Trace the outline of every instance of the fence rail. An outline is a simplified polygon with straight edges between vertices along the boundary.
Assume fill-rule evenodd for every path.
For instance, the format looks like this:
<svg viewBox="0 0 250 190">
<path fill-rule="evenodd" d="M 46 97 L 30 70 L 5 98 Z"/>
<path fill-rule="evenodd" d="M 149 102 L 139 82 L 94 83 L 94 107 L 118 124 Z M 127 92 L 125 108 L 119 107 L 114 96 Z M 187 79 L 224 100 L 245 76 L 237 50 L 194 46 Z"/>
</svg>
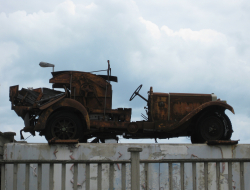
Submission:
<svg viewBox="0 0 250 190">
<path fill-rule="evenodd" d="M 18 177 L 17 171 L 20 164 L 25 164 L 25 190 L 30 190 L 30 164 L 37 164 L 37 189 L 42 190 L 42 175 L 43 165 L 45 164 L 49 165 L 49 188 L 50 190 L 54 189 L 54 168 L 55 164 L 61 164 L 61 188 L 62 190 L 66 189 L 65 183 L 66 179 L 66 164 L 73 164 L 73 180 L 72 182 L 74 190 L 78 189 L 79 184 L 77 184 L 79 164 L 85 164 L 85 189 L 90 190 L 90 175 L 91 171 L 90 168 L 92 164 L 97 164 L 97 189 L 102 190 L 102 172 L 103 164 L 109 164 L 109 189 L 114 189 L 114 168 L 116 164 L 121 165 L 121 189 L 123 190 L 127 189 L 126 184 L 126 175 L 131 177 L 130 181 L 131 183 L 131 190 L 137 190 L 141 189 L 149 190 L 149 183 L 151 176 L 149 165 L 152 164 L 159 164 L 159 169 L 161 164 L 168 164 L 168 177 L 167 181 L 169 181 L 167 189 L 175 189 L 173 182 L 173 164 L 179 164 L 179 178 L 180 189 L 182 190 L 186 189 L 185 184 L 185 173 L 186 171 L 185 164 L 190 163 L 191 165 L 192 185 L 191 189 L 196 190 L 197 189 L 197 164 L 200 163 L 204 164 L 203 171 L 204 169 L 204 189 L 208 190 L 209 182 L 209 163 L 215 163 L 216 189 L 220 190 L 221 186 L 220 178 L 221 174 L 220 169 L 222 163 L 227 163 L 228 169 L 228 189 L 231 190 L 234 188 L 233 183 L 233 171 L 232 167 L 234 163 L 239 163 L 239 189 L 244 190 L 245 188 L 245 179 L 244 163 L 250 163 L 250 158 L 238 158 L 216 159 L 200 159 L 196 158 L 190 159 L 173 159 L 151 160 L 140 160 L 140 156 L 141 148 L 129 148 L 128 151 L 131 155 L 130 160 L 0 160 L 1 168 L 1 190 L 6 190 L 6 165 L 13 165 L 13 190 L 18 190 Z M 126 170 L 126 165 L 131 164 L 130 174 L 127 175 Z M 142 186 L 142 184 L 141 174 L 142 172 L 145 178 Z M 143 164 L 144 169 L 143 173 L 140 168 Z"/>
</svg>

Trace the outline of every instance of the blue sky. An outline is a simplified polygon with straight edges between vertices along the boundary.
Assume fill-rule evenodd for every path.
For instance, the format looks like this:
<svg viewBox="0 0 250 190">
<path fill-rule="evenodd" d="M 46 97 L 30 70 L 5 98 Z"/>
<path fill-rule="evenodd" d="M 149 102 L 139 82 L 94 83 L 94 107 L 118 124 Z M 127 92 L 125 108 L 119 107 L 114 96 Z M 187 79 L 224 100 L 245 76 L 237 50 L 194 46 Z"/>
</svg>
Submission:
<svg viewBox="0 0 250 190">
<path fill-rule="evenodd" d="M 105 1 L 97 0 L 88 0 L 84 1 L 76 0 L 34 1 L 0 0 L 0 99 L 0 127 L 2 132 L 13 131 L 17 132 L 16 140 L 20 139 L 19 130 L 23 128 L 23 121 L 10 108 L 10 103 L 8 99 L 9 87 L 18 83 L 20 87 L 52 87 L 48 82 L 51 77 L 51 69 L 38 67 L 39 62 L 44 61 L 55 64 L 55 71 L 66 70 L 93 71 L 107 68 L 107 59 L 111 61 L 112 75 L 118 76 L 118 83 L 113 83 L 113 108 L 122 107 L 132 108 L 132 121 L 141 120 L 140 114 L 144 112 L 145 101 L 137 97 L 129 103 L 130 96 L 139 85 L 144 84 L 140 94 L 146 96 L 151 85 L 155 92 L 214 93 L 234 107 L 236 115 L 227 112 L 232 122 L 234 131 L 232 139 L 240 139 L 240 143 L 249 143 L 250 106 L 250 64 L 250 39 L 249 34 L 250 2 L 245 0 L 233 1 L 204 1 L 187 1 L 177 0 L 173 1 L 159 0 L 150 1 L 134 0 L 109 0 Z M 158 141 L 164 143 L 189 143 L 189 139 L 183 138 Z M 29 137 L 28 142 L 46 142 L 44 137 Z M 139 140 L 129 141 L 121 139 L 121 142 L 154 142 L 154 140 Z M 28 137 L 28 132 L 23 136 Z"/>
</svg>

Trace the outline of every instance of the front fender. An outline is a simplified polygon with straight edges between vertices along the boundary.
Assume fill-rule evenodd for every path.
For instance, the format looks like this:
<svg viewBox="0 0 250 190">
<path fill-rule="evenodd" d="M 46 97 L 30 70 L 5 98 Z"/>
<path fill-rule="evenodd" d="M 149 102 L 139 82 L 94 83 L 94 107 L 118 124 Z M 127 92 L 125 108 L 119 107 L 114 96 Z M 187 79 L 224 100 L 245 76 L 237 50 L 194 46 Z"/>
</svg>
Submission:
<svg viewBox="0 0 250 190">
<path fill-rule="evenodd" d="M 181 131 L 189 125 L 182 125 L 184 124 L 187 122 L 188 122 L 195 116 L 203 110 L 207 108 L 212 107 L 210 108 L 217 107 L 217 108 L 214 109 L 218 109 L 218 107 L 223 110 L 223 111 L 226 109 L 230 110 L 234 115 L 234 110 L 231 106 L 224 102 L 220 101 L 212 101 L 205 103 L 198 107 L 188 114 L 177 123 L 176 124 L 170 123 L 167 120 L 165 123 L 161 121 L 155 123 L 156 128 L 159 128 L 164 131 L 174 131 L 176 130 Z"/>
<path fill-rule="evenodd" d="M 180 121 L 178 124 L 178 126 L 179 126 L 186 122 L 192 118 L 200 112 L 205 109 L 211 107 L 211 108 L 215 106 L 218 107 L 219 107 L 224 110 L 226 109 L 230 110 L 234 115 L 235 113 L 233 107 L 226 103 L 222 101 L 212 101 L 205 103 L 198 107 L 188 114 L 182 119 Z"/>
<path fill-rule="evenodd" d="M 40 131 L 46 128 L 46 123 L 50 115 L 55 111 L 59 109 L 64 107 L 65 108 L 73 108 L 77 110 L 81 113 L 85 120 L 87 127 L 87 129 L 90 129 L 90 122 L 88 113 L 86 109 L 82 104 L 75 100 L 73 99 L 65 98 L 58 102 L 57 102 L 49 107 L 45 110 L 42 113 L 39 117 L 39 118 L 35 126 L 34 130 L 36 131 Z"/>
</svg>

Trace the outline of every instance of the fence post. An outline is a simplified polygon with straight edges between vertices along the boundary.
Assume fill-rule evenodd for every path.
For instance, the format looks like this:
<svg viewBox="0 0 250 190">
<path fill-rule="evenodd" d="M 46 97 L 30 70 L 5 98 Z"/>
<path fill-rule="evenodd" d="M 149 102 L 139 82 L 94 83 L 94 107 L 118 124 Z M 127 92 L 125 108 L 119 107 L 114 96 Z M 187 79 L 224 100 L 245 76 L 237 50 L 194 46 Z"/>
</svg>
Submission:
<svg viewBox="0 0 250 190">
<path fill-rule="evenodd" d="M 131 190 L 136 190 L 140 189 L 140 154 L 138 153 L 142 152 L 142 148 L 132 147 L 130 148 L 128 148 L 128 152 L 131 152 Z"/>
<path fill-rule="evenodd" d="M 5 132 L 0 134 L 0 160 L 3 160 L 4 150 L 4 144 L 7 143 L 14 142 L 14 136 L 17 134 L 14 132 Z M 5 184 L 5 163 L 2 163 L 0 166 L 0 189 L 2 190 L 6 189 Z M 15 187 L 16 184 L 15 183 L 13 187 Z M 14 182 L 17 183 L 17 182 L 18 181 Z"/>
</svg>

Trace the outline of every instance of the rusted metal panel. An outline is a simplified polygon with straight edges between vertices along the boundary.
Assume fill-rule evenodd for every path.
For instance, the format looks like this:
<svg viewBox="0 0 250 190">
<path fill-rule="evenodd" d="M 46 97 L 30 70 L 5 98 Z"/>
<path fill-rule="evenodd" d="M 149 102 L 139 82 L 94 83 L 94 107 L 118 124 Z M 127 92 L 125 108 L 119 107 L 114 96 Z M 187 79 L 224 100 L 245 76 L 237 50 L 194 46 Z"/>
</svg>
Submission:
<svg viewBox="0 0 250 190">
<path fill-rule="evenodd" d="M 235 140 L 209 140 L 208 142 L 207 140 L 207 145 L 234 145 L 238 144 L 238 141 L 240 140 L 233 141 Z"/>
<path fill-rule="evenodd" d="M 51 144 L 77 144 L 80 142 L 76 139 L 63 140 L 52 138 L 54 139 L 49 140 L 48 143 Z"/>
<path fill-rule="evenodd" d="M 111 104 L 112 91 L 111 86 L 106 80 L 99 76 L 94 74 L 83 72 L 74 71 L 68 72 L 67 71 L 52 77 L 54 78 L 50 79 L 50 83 L 62 84 L 66 84 L 70 88 L 71 92 L 71 98 L 75 99 L 81 103 L 86 107 L 88 107 L 92 109 L 103 109 L 104 107 L 105 96 L 106 86 L 107 84 L 106 103 L 106 107 L 107 109 L 111 109 L 112 102 Z"/>
<path fill-rule="evenodd" d="M 192 93 L 169 93 L 173 96 L 182 97 L 192 97 L 190 98 L 195 97 L 199 98 L 204 97 L 201 99 L 207 99 L 207 101 L 211 101 L 211 94 L 206 94 Z"/>
<path fill-rule="evenodd" d="M 205 109 L 206 108 L 214 106 L 217 106 L 223 109 L 227 109 L 231 111 L 234 115 L 235 114 L 234 109 L 228 104 L 224 102 L 218 101 L 210 101 L 212 102 L 207 102 L 203 104 L 199 107 L 195 109 L 184 117 L 179 123 L 180 125 L 184 123 L 190 119 L 198 113 Z"/>
<path fill-rule="evenodd" d="M 13 108 L 17 115 L 23 118 L 24 119 L 26 112 L 32 110 L 32 107 L 24 106 L 16 106 Z"/>
<path fill-rule="evenodd" d="M 65 98 L 66 94 L 54 100 L 49 102 L 50 103 L 47 103 L 44 105 L 38 108 L 41 110 L 43 110 L 49 107 L 62 99 Z"/>
<path fill-rule="evenodd" d="M 104 121 L 90 120 L 90 125 L 94 128 L 103 128 L 118 129 L 127 129 L 127 126 L 132 123 L 128 122 L 124 122 L 114 121 Z"/>
<path fill-rule="evenodd" d="M 59 73 L 61 72 L 57 72 L 51 73 L 54 75 L 53 78 L 52 77 L 49 81 L 50 83 L 65 84 L 70 84 L 71 74 L 71 72 L 62 71 L 64 72 Z M 58 75 L 55 75 L 56 74 Z"/>
<path fill-rule="evenodd" d="M 56 110 L 60 108 L 67 107 L 73 108 L 81 112 L 81 113 L 84 118 L 88 129 L 90 128 L 90 122 L 89 118 L 88 113 L 85 107 L 81 104 L 75 100 L 67 98 L 64 98 L 63 100 L 54 104 L 53 105 L 46 109 L 46 111 L 41 114 L 39 118 L 35 127 L 35 130 L 42 130 L 45 128 L 46 124 L 46 122 L 51 113 Z"/>
<path fill-rule="evenodd" d="M 186 115 L 204 103 L 212 100 L 211 95 L 212 94 L 194 94 L 174 93 L 168 93 L 170 94 L 164 93 L 153 93 L 152 97 L 153 99 L 152 105 L 154 105 L 150 108 L 153 109 L 153 116 L 155 120 L 167 120 L 169 114 L 170 116 L 170 120 L 178 121 L 184 117 Z M 170 105 L 168 105 L 169 103 L 170 101 Z"/>
<path fill-rule="evenodd" d="M 43 92 L 43 89 L 41 88 L 37 88 L 35 89 L 32 90 L 39 93 L 39 94 Z"/>
<path fill-rule="evenodd" d="M 185 129 L 182 127 L 187 127 L 190 125 L 185 125 L 185 124 L 200 112 L 206 108 L 208 108 L 214 106 L 218 106 L 223 109 L 229 109 L 233 114 L 234 112 L 233 108 L 229 105 L 223 102 L 217 101 L 213 101 L 211 102 L 207 102 L 198 107 L 191 112 L 184 116 L 182 118 L 179 122 L 175 122 L 178 120 L 177 119 L 176 117 L 176 121 L 171 120 L 173 121 L 171 122 L 162 120 L 162 121 L 155 122 L 156 124 L 156 128 L 163 129 L 161 130 L 167 131 L 171 131 L 178 130 L 180 131 Z"/>
<path fill-rule="evenodd" d="M 161 96 L 157 95 L 154 94 L 152 97 L 153 100 L 151 109 L 153 110 L 152 113 L 153 113 L 152 118 L 153 116 L 154 120 L 166 120 L 167 122 L 168 118 L 168 104 L 169 94 L 163 94 L 163 92 Z"/>
<path fill-rule="evenodd" d="M 201 105 L 212 100 L 211 94 L 190 94 L 174 93 L 170 93 L 170 110 L 171 114 L 170 115 L 170 120 L 179 121 L 185 116 Z"/>
<path fill-rule="evenodd" d="M 107 109 L 105 112 L 111 116 L 109 117 L 113 117 L 117 118 L 112 120 L 114 121 L 116 120 L 119 121 L 126 122 L 130 122 L 131 118 L 131 114 L 132 110 L 131 108 L 119 108 L 117 109 Z M 104 116 L 103 113 L 103 109 L 93 109 L 88 112 L 91 114 L 98 114 L 102 115 L 102 119 L 99 120 L 103 120 Z"/>
<path fill-rule="evenodd" d="M 12 101 L 14 97 L 17 97 L 18 93 L 19 85 L 14 85 L 16 86 L 11 86 L 10 89 L 9 93 L 10 101 Z"/>
</svg>

